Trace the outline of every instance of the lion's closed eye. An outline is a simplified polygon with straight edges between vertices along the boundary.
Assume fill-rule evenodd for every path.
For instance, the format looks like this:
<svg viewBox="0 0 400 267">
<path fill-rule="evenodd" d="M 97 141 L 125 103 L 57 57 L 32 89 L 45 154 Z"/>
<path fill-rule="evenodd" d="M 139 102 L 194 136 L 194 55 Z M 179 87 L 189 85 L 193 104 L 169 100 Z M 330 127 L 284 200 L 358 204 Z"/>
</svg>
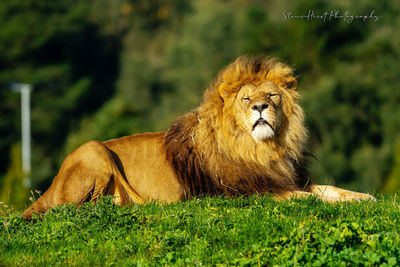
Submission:
<svg viewBox="0 0 400 267">
<path fill-rule="evenodd" d="M 278 103 L 280 99 L 280 95 L 277 93 L 271 93 L 270 95 L 269 93 L 268 99 L 272 101 L 273 103 L 278 104 Z"/>
<path fill-rule="evenodd" d="M 275 93 L 271 94 L 268 96 L 271 98 L 277 97 L 279 95 Z"/>
</svg>

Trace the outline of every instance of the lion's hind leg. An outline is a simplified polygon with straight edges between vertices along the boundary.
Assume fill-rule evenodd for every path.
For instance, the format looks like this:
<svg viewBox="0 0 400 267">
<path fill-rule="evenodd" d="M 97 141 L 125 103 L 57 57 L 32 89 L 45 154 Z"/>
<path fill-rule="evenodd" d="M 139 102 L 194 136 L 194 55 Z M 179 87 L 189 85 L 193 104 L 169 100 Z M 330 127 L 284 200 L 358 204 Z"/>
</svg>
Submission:
<svg viewBox="0 0 400 267">
<path fill-rule="evenodd" d="M 69 203 L 73 203 L 78 206 L 87 201 L 95 201 L 100 195 L 104 195 L 108 193 L 114 173 L 115 165 L 110 152 L 102 143 L 95 141 L 91 141 L 86 143 L 71 153 L 64 161 L 58 173 L 48 190 L 21 215 L 26 219 L 31 219 L 33 213 L 41 213 L 45 212 L 50 208 L 60 204 Z"/>
</svg>

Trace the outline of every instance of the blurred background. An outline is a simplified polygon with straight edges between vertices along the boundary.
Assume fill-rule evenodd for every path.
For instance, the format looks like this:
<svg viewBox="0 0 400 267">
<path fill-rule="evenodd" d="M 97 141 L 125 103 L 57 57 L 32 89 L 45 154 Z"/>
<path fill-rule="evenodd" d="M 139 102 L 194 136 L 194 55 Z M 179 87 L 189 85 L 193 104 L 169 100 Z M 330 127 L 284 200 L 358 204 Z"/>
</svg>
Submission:
<svg viewBox="0 0 400 267">
<path fill-rule="evenodd" d="M 0 8 L 0 201 L 21 209 L 27 204 L 33 190 L 44 191 L 49 185 L 67 154 L 88 140 L 104 140 L 147 131 L 165 131 L 177 116 L 198 106 L 204 90 L 221 68 L 241 54 L 263 54 L 277 57 L 295 68 L 310 134 L 309 149 L 318 159 L 310 161 L 314 182 L 340 186 L 348 189 L 379 193 L 397 192 L 400 188 L 400 2 L 396 0 L 322 1 L 305 0 L 287 1 L 214 1 L 155 0 L 149 1 L 127 0 L 22 0 L 1 0 Z M 32 153 L 31 188 L 24 187 L 21 154 L 21 94 L 10 89 L 12 82 L 31 84 L 31 129 Z M 351 21 L 342 18 L 328 19 L 332 11 L 339 11 L 341 15 L 370 15 L 379 16 L 378 20 L 355 18 Z M 328 11 L 328 17 L 308 19 L 293 16 L 306 16 L 311 10 L 316 16 Z"/>
</svg>

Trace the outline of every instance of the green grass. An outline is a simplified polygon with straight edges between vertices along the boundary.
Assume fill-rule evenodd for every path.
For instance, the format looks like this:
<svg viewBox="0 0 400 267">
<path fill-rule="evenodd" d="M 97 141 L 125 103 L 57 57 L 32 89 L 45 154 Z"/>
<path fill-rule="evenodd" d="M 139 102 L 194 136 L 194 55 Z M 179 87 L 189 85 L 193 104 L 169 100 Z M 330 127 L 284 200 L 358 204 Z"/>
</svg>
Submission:
<svg viewBox="0 0 400 267">
<path fill-rule="evenodd" d="M 196 199 L 190 201 L 168 205 L 150 204 L 144 206 L 124 207 L 115 206 L 110 197 L 105 197 L 96 204 L 87 204 L 77 210 L 71 204 L 59 207 L 32 222 L 26 222 L 19 218 L 21 212 L 12 212 L 8 208 L 0 206 L 0 265 L 117 265 L 176 265 L 180 266 L 209 265 L 278 265 L 282 266 L 305 265 L 321 265 L 342 266 L 351 265 L 400 266 L 400 198 L 396 196 L 384 196 L 376 202 L 329 204 L 323 203 L 313 198 L 275 203 L 271 198 L 254 196 L 247 198 L 228 199 L 224 197 Z"/>
</svg>

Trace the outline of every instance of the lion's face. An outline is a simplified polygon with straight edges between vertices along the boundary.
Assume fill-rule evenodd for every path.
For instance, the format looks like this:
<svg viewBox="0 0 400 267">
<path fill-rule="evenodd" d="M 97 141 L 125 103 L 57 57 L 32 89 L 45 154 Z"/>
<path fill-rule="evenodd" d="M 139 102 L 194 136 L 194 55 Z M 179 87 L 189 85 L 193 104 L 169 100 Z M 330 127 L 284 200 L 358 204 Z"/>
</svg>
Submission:
<svg viewBox="0 0 400 267">
<path fill-rule="evenodd" d="M 232 104 L 236 114 L 238 126 L 249 133 L 257 142 L 266 140 L 274 137 L 278 133 L 281 126 L 284 115 L 282 107 L 282 100 L 283 96 L 281 90 L 271 81 L 267 81 L 258 86 L 251 84 L 244 85 L 237 94 Z"/>
</svg>

